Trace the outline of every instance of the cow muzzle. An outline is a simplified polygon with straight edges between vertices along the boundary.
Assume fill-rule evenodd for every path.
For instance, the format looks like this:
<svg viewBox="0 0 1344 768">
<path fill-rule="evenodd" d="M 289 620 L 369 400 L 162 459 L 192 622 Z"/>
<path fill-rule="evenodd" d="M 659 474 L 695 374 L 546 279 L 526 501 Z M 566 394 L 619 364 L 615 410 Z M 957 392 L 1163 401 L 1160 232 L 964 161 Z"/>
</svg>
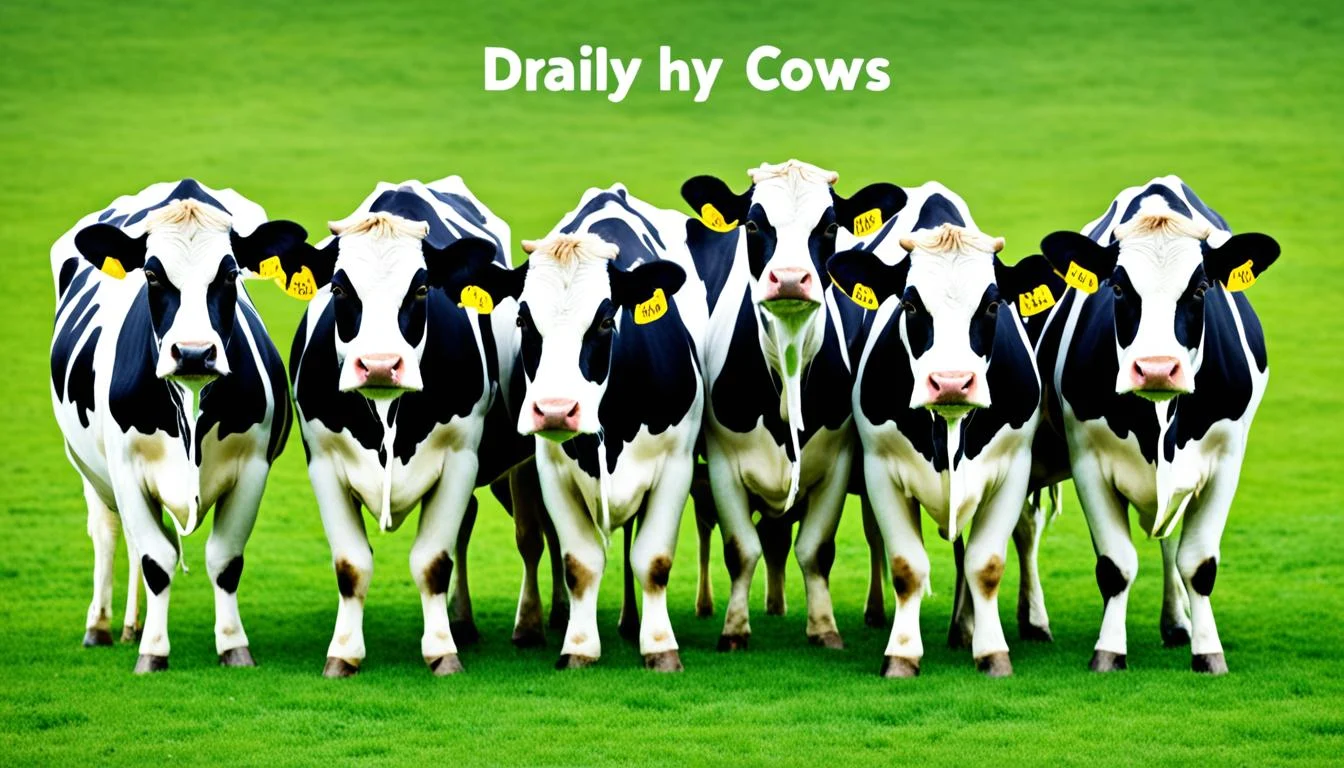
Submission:
<svg viewBox="0 0 1344 768">
<path fill-rule="evenodd" d="M 571 438 L 579 432 L 580 424 L 580 406 L 578 400 L 562 398 L 541 398 L 534 401 L 532 408 L 532 432 L 553 440 L 562 442 Z"/>
<path fill-rule="evenodd" d="M 806 269 L 794 267 L 783 267 L 766 270 L 761 302 L 765 309 L 775 315 L 814 311 L 820 304 L 820 300 L 816 295 L 816 282 L 812 274 Z"/>
<path fill-rule="evenodd" d="M 937 371 L 930 374 L 925 381 L 925 407 L 947 416 L 955 416 L 963 414 L 971 409 L 985 406 L 981 394 L 981 377 L 971 371 Z"/>
<path fill-rule="evenodd" d="M 220 351 L 218 345 L 212 342 L 177 342 L 170 345 L 170 355 L 174 365 L 168 376 L 174 379 L 203 380 L 213 380 L 222 374 L 218 365 Z"/>
<path fill-rule="evenodd" d="M 403 356 L 395 353 L 377 353 L 357 356 L 353 362 L 357 390 L 399 390 L 408 389 L 403 385 L 406 369 Z"/>
<path fill-rule="evenodd" d="M 1131 390 L 1137 394 L 1154 399 L 1165 399 L 1175 395 L 1192 391 L 1186 365 L 1178 358 L 1173 356 L 1152 356 L 1136 358 L 1130 368 L 1129 375 Z"/>
</svg>

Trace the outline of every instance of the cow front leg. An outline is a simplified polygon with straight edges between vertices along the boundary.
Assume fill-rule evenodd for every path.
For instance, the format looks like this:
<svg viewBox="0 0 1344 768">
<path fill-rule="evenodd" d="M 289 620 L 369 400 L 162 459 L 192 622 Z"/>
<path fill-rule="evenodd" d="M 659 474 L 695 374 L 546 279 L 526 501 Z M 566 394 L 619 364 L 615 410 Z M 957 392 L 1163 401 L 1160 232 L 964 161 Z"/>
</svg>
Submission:
<svg viewBox="0 0 1344 768">
<path fill-rule="evenodd" d="M 1164 584 L 1163 599 L 1160 623 L 1160 631 L 1164 646 L 1169 648 L 1182 647 L 1190 644 L 1190 605 L 1184 582 L 1177 563 L 1179 541 L 1177 537 L 1173 536 L 1161 540 L 1160 544 L 1163 558 L 1163 576 Z"/>
<path fill-rule="evenodd" d="M 142 592 L 142 578 L 140 556 L 135 550 L 128 533 L 123 528 L 123 537 L 125 541 L 128 565 L 127 594 L 121 642 L 126 643 L 138 642 L 141 638 L 143 627 L 139 618 L 140 597 Z"/>
<path fill-rule="evenodd" d="M 555 525 L 543 504 L 543 533 L 548 553 L 551 573 L 551 606 L 547 622 L 550 629 L 563 630 L 567 628 L 570 614 L 569 593 L 565 584 L 566 572 Z"/>
<path fill-rule="evenodd" d="M 667 607 L 667 587 L 673 562 L 684 504 L 691 485 L 693 458 L 689 456 L 669 458 L 657 485 L 649 491 L 644 513 L 630 556 L 630 563 L 642 590 L 643 618 L 639 630 L 639 644 L 645 667 L 658 672 L 675 672 L 683 670 Z"/>
<path fill-rule="evenodd" d="M 886 560 L 880 530 L 877 524 L 871 504 L 866 493 L 860 493 L 861 511 L 865 541 L 868 547 L 870 560 L 869 586 L 865 603 L 864 620 L 866 626 L 874 628 L 886 627 L 887 620 L 885 612 L 885 577 Z"/>
<path fill-rule="evenodd" d="M 843 649 L 844 645 L 836 623 L 829 585 L 829 577 L 835 558 L 835 536 L 843 509 L 850 471 L 851 451 L 843 450 L 835 459 L 835 464 L 824 480 L 809 493 L 795 546 L 796 558 L 803 575 L 806 597 L 807 619 L 806 635 L 810 643 L 829 649 Z"/>
<path fill-rule="evenodd" d="M 948 637 L 948 648 L 953 649 L 961 649 L 970 647 L 974 632 L 974 611 L 964 569 L 964 563 L 966 547 L 963 536 L 959 535 L 953 540 L 953 556 L 955 571 L 952 613 Z"/>
<path fill-rule="evenodd" d="M 86 618 L 86 631 L 82 642 L 85 647 L 112 646 L 111 619 L 113 592 L 115 545 L 120 526 L 118 516 L 101 499 L 92 485 L 85 481 L 83 485 L 88 515 L 86 528 L 94 549 L 93 594 Z"/>
<path fill-rule="evenodd" d="M 892 586 L 895 599 L 891 632 L 880 674 L 888 678 L 907 678 L 919 675 L 923 651 L 919 622 L 920 606 L 929 574 L 929 560 L 923 544 L 919 502 L 898 492 L 888 470 L 880 458 L 864 456 L 864 467 L 867 488 L 890 562 Z"/>
<path fill-rule="evenodd" d="M 758 561 L 762 553 L 761 543 L 752 521 L 747 494 L 735 475 L 730 456 L 719 456 L 711 443 L 709 463 L 711 480 L 723 541 L 725 565 L 731 581 L 730 594 L 725 613 L 724 627 L 717 646 L 720 651 L 745 650 L 748 646 L 751 632 L 749 620 L 749 597 L 751 581 Z"/>
<path fill-rule="evenodd" d="M 220 665 L 232 667 L 250 667 L 255 665 L 238 608 L 237 592 L 244 565 L 244 549 L 253 529 L 270 467 L 263 457 L 248 462 L 241 468 L 236 485 L 217 503 L 211 532 L 206 545 L 206 564 L 215 599 L 215 643 Z"/>
<path fill-rule="evenodd" d="M 135 674 L 144 674 L 167 669 L 170 647 L 168 631 L 168 613 L 171 585 L 180 554 L 164 528 L 161 510 L 157 503 L 145 497 L 139 488 L 117 490 L 116 502 L 129 538 L 140 557 L 142 576 L 146 592 L 146 613 Z"/>
<path fill-rule="evenodd" d="M 436 676 L 450 675 L 462 671 L 453 628 L 448 615 L 447 595 L 454 572 L 453 554 L 466 551 L 462 543 L 465 520 L 474 502 L 473 489 L 478 463 L 474 452 L 449 452 L 445 460 L 443 472 L 433 491 L 422 500 L 419 522 L 409 559 L 411 573 L 420 593 L 424 623 L 421 645 L 423 659 Z"/>
<path fill-rule="evenodd" d="M 1046 517 L 1041 498 L 1049 489 L 1040 489 L 1023 506 L 1012 533 L 1012 537 L 1018 558 L 1020 571 L 1017 616 L 1019 637 L 1024 640 L 1043 642 L 1053 642 L 1039 572 L 1038 556 L 1040 540 L 1046 521 Z"/>
<path fill-rule="evenodd" d="M 1233 459 L 1228 457 L 1198 498 L 1191 501 L 1183 525 L 1177 557 L 1177 566 L 1184 583 L 1190 604 L 1192 669 L 1196 672 L 1218 675 L 1227 674 L 1228 668 L 1213 614 L 1211 600 L 1219 565 L 1221 540 L 1238 482 L 1241 461 L 1240 454 Z"/>
<path fill-rule="evenodd" d="M 327 652 L 323 675 L 329 678 L 350 677 L 358 672 L 366 653 L 363 631 L 363 613 L 365 600 L 373 572 L 373 558 L 359 504 L 354 500 L 349 489 L 340 482 L 334 470 L 324 461 L 310 461 L 309 472 L 324 529 L 331 551 L 339 597 L 335 627 Z"/>
<path fill-rule="evenodd" d="M 623 527 L 623 591 L 618 623 L 618 635 L 631 642 L 639 640 L 640 628 L 639 607 L 637 601 L 635 584 L 637 577 L 632 567 L 631 556 L 632 543 L 636 535 L 635 519 L 631 518 Z"/>
<path fill-rule="evenodd" d="M 449 605 L 449 619 L 455 641 L 462 645 L 470 645 L 479 641 L 480 635 L 474 620 L 468 577 L 467 558 L 470 539 L 477 518 L 478 506 L 477 500 L 474 495 L 468 497 L 467 507 L 457 535 L 453 560 L 454 567 L 452 581 L 453 597 Z"/>
<path fill-rule="evenodd" d="M 706 618 L 713 615 L 714 607 L 713 593 L 710 572 L 712 533 L 717 521 L 718 513 L 714 504 L 708 476 L 707 465 L 697 463 L 694 470 L 691 492 L 696 523 L 698 542 L 698 567 L 695 612 L 697 617 Z"/>
<path fill-rule="evenodd" d="M 1102 625 L 1090 665 L 1092 671 L 1103 672 L 1127 669 L 1127 640 L 1125 623 L 1128 597 L 1138 569 L 1137 553 L 1130 535 L 1127 502 L 1100 474 L 1094 463 L 1090 461 L 1074 468 L 1075 483 L 1092 538 L 1097 558 L 1095 572 L 1104 607 Z"/>
<path fill-rule="evenodd" d="M 786 583 L 788 557 L 791 546 L 792 526 L 788 516 L 777 518 L 773 518 L 763 513 L 756 527 L 761 544 L 766 570 L 765 611 L 767 615 L 783 616 L 787 614 Z"/>
<path fill-rule="evenodd" d="M 967 543 L 963 564 L 963 569 L 975 618 L 971 649 L 978 669 L 989 677 L 1006 677 L 1012 675 L 1012 667 L 998 609 L 998 593 L 1004 570 L 1008 542 L 1021 517 L 1030 471 L 1030 453 L 1024 452 L 1017 457 L 1001 485 L 990 499 L 977 511 Z"/>
<path fill-rule="evenodd" d="M 546 644 L 542 624 L 542 610 L 538 574 L 539 565 L 545 544 L 544 531 L 545 513 L 534 461 L 510 471 L 508 483 L 515 529 L 515 542 L 524 565 L 523 579 L 518 602 L 512 639 L 513 644 L 520 648 L 538 647 Z"/>
<path fill-rule="evenodd" d="M 564 568 L 564 581 L 568 593 L 569 616 L 562 650 L 556 665 L 556 669 L 571 669 L 589 666 L 600 658 L 601 647 L 596 614 L 598 593 L 606 561 L 606 552 L 599 538 L 595 524 L 583 503 L 568 486 L 562 487 L 553 472 L 542 471 L 543 488 L 549 483 L 551 488 L 546 497 L 547 511 L 555 527 Z"/>
</svg>

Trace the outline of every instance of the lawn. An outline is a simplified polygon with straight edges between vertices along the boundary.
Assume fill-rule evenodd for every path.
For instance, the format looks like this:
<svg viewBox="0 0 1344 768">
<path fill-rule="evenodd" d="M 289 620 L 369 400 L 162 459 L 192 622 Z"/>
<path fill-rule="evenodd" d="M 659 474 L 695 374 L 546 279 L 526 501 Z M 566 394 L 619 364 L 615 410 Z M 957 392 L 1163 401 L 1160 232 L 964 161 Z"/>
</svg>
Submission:
<svg viewBox="0 0 1344 768">
<path fill-rule="evenodd" d="M 8 366 L 0 481 L 0 762 L 18 764 L 581 764 L 615 763 L 1096 765 L 1106 763 L 1328 764 L 1344 759 L 1344 541 L 1338 471 L 1344 466 L 1340 242 L 1344 242 L 1344 13 L 1334 0 L 1109 3 L 1090 0 L 825 3 L 584 4 L 317 2 L 227 3 L 53 0 L 0 7 L 0 243 L 0 357 Z M 1089 537 L 1075 500 L 1046 535 L 1041 562 L 1056 643 L 1013 646 L 1015 678 L 983 680 L 967 655 L 943 648 L 952 595 L 951 545 L 931 538 L 935 588 L 921 618 L 928 652 L 919 679 L 887 682 L 876 677 L 887 632 L 862 625 L 867 558 L 854 498 L 841 527 L 832 585 L 846 650 L 833 653 L 806 645 L 800 574 L 791 566 L 788 616 L 763 616 L 763 569 L 756 575 L 752 650 L 731 656 L 714 651 L 728 584 L 715 536 L 716 617 L 693 616 L 695 532 L 688 514 L 669 590 L 686 673 L 650 675 L 615 631 L 620 581 L 610 569 L 601 602 L 604 655 L 597 669 L 556 673 L 557 632 L 544 650 L 516 651 L 508 642 L 521 568 L 508 518 L 486 498 L 470 558 L 481 645 L 463 651 L 467 674 L 435 680 L 419 658 L 420 604 L 407 567 L 411 531 L 375 536 L 376 570 L 365 621 L 370 654 L 358 678 L 331 682 L 320 677 L 338 595 L 296 433 L 276 466 L 248 554 L 240 599 L 258 670 L 216 667 L 211 592 L 204 573 L 204 532 L 186 540 L 187 573 L 173 588 L 171 671 L 134 678 L 135 647 L 80 648 L 93 564 L 79 479 L 66 461 L 50 407 L 47 355 L 53 308 L 48 246 L 82 215 L 152 182 L 194 176 L 215 187 L 231 186 L 315 234 L 350 211 L 376 182 L 459 174 L 522 238 L 542 235 L 587 187 L 620 181 L 651 202 L 681 208 L 677 188 L 690 174 L 716 173 L 741 189 L 748 166 L 795 157 L 839 170 L 842 194 L 876 179 L 912 185 L 934 178 L 963 194 L 984 230 L 1007 238 L 1010 259 L 1030 254 L 1045 233 L 1086 224 L 1124 187 L 1177 172 L 1239 230 L 1274 234 L 1285 255 L 1250 293 L 1266 328 L 1274 373 L 1255 428 L 1222 554 L 1214 606 L 1232 674 L 1218 680 L 1190 674 L 1188 652 L 1160 647 L 1160 550 L 1145 541 L 1130 613 L 1130 672 L 1097 677 L 1086 670 L 1101 615 Z M 523 56 L 575 56 L 585 42 L 646 63 L 630 96 L 614 105 L 600 93 L 484 92 L 483 46 L 509 46 Z M 769 42 L 794 57 L 890 57 L 887 92 L 753 91 L 743 72 L 748 52 Z M 726 58 L 709 101 L 656 90 L 659 44 L 682 56 Z M 257 283 L 252 292 L 279 347 L 287 349 L 303 305 Z M 1010 561 L 1000 606 L 1012 642 L 1016 569 Z"/>
</svg>

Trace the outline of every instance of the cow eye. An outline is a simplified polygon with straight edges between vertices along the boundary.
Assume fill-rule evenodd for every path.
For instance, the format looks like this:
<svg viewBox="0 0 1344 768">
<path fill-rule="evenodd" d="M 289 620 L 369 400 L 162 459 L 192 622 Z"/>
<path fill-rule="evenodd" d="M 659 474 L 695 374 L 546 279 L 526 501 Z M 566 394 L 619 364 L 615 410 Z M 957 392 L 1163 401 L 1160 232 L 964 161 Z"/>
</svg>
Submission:
<svg viewBox="0 0 1344 768">
<path fill-rule="evenodd" d="M 421 285 L 416 288 L 414 295 L 417 300 L 423 300 L 428 297 L 429 289 L 427 285 Z"/>
<path fill-rule="evenodd" d="M 837 236 L 838 226 L 835 222 L 831 222 L 824 231 L 825 237 L 833 239 Z"/>
<path fill-rule="evenodd" d="M 600 330 L 608 332 L 614 330 L 615 326 L 615 320 L 614 316 L 607 316 L 602 319 L 599 324 Z"/>
<path fill-rule="evenodd" d="M 520 328 L 520 329 L 525 327 L 524 318 L 520 315 L 516 318 L 515 323 L 516 327 Z"/>
<path fill-rule="evenodd" d="M 747 233 L 753 235 L 759 233 L 759 227 L 755 221 L 749 220 L 745 223 L 744 227 Z"/>
<path fill-rule="evenodd" d="M 988 304 L 984 313 L 989 317 L 993 317 L 997 316 L 1001 302 L 997 301 L 993 301 Z"/>
<path fill-rule="evenodd" d="M 1123 298 L 1124 294 L 1123 288 L 1118 284 L 1114 284 L 1112 287 L 1114 295 L 1117 299 Z"/>
<path fill-rule="evenodd" d="M 1197 287 L 1193 293 L 1194 300 L 1202 301 L 1209 287 L 1208 283 L 1202 281 Z"/>
<path fill-rule="evenodd" d="M 333 298 L 340 298 L 346 295 L 345 290 L 340 285 L 333 283 L 330 287 L 330 292 Z"/>
<path fill-rule="evenodd" d="M 145 279 L 148 285 L 155 287 L 159 287 L 161 285 L 158 273 L 152 269 L 145 269 L 144 272 Z"/>
<path fill-rule="evenodd" d="M 909 301 L 902 301 L 902 307 L 903 311 L 908 315 L 912 316 L 916 313 L 916 308 L 914 304 Z"/>
</svg>

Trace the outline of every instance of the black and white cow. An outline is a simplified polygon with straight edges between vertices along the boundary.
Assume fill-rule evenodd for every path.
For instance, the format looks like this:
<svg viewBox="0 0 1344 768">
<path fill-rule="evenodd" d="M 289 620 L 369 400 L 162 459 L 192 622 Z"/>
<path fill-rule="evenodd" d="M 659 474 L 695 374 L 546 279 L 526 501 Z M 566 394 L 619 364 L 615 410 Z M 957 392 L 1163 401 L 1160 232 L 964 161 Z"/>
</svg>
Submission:
<svg viewBox="0 0 1344 768">
<path fill-rule="evenodd" d="M 330 224 L 334 236 L 284 266 L 290 281 L 310 278 L 317 289 L 293 342 L 290 367 L 311 480 L 331 550 L 341 600 L 323 674 L 334 677 L 356 674 L 364 657 L 363 608 L 374 565 L 362 515 L 366 507 L 384 532 L 397 529 L 418 505 L 422 511 L 409 562 L 424 611 L 422 656 L 436 675 L 462 670 L 446 600 L 450 581 L 456 588 L 458 631 L 474 638 L 465 581 L 466 541 L 475 512 L 474 487 L 492 482 L 529 455 L 531 446 L 520 440 L 482 441 L 486 431 L 507 437 L 509 418 L 497 384 L 509 378 L 514 352 L 516 303 L 491 295 L 467 279 L 484 268 L 507 274 L 510 230 L 455 176 L 429 183 L 380 184 L 348 218 Z M 532 639 L 540 636 L 540 605 L 536 597 L 535 558 L 531 558 L 520 603 L 518 630 Z M 515 518 L 541 516 L 534 483 L 532 492 L 512 494 Z M 494 430 L 486 428 L 492 414 L 501 421 Z"/>
<path fill-rule="evenodd" d="M 709 393 L 705 437 L 710 483 L 724 538 L 724 555 L 732 583 L 719 649 L 746 648 L 750 635 L 748 595 L 763 541 L 752 523 L 753 510 L 770 519 L 787 515 L 782 528 L 782 551 L 786 553 L 792 518 L 800 519 L 795 551 L 806 585 L 809 641 L 832 648 L 842 648 L 827 584 L 835 550 L 834 537 L 845 498 L 855 442 L 848 399 L 851 379 L 846 314 L 857 324 L 862 311 L 831 291 L 824 267 L 839 241 L 850 243 L 893 218 L 905 203 L 905 192 L 893 184 L 872 184 L 847 199 L 831 190 L 839 175 L 796 160 L 749 170 L 752 187 L 735 195 L 723 181 L 711 176 L 693 177 L 682 186 L 683 197 L 701 217 L 687 223 L 687 244 L 707 287 L 710 317 L 704 348 Z M 772 569 L 766 607 L 783 611 L 782 569 Z"/>
<path fill-rule="evenodd" d="M 969 592 L 975 617 L 971 648 L 978 667 L 991 676 L 1006 676 L 1012 669 L 996 605 L 1008 540 L 1022 513 L 1031 467 L 1031 446 L 1038 419 L 1040 387 L 1032 349 L 1021 322 L 1015 296 L 1031 292 L 1050 270 L 1040 257 L 1009 268 L 996 259 L 1004 241 L 979 232 L 960 198 L 932 183 L 911 192 L 914 199 L 903 217 L 859 249 L 837 254 L 828 264 L 831 279 L 859 305 L 877 308 L 857 365 L 852 404 L 861 441 L 866 488 L 889 555 L 896 608 L 882 674 L 889 677 L 917 676 L 923 651 L 918 612 L 929 577 L 929 560 L 922 540 L 920 506 L 928 512 L 943 539 L 956 539 L 970 526 L 961 565 L 975 585 Z M 898 227 L 913 229 L 901 237 Z"/>
<path fill-rule="evenodd" d="M 271 464 L 283 448 L 292 420 L 282 361 L 239 279 L 241 272 L 302 243 L 307 233 L 292 221 L 267 222 L 263 209 L 230 189 L 212 190 L 190 179 L 153 185 L 84 218 L 55 243 L 50 254 L 58 301 L 51 359 L 53 403 L 71 461 L 82 477 L 95 556 L 93 599 L 88 612 L 84 645 L 111 645 L 112 573 L 118 518 L 124 526 L 131 565 L 123 642 L 136 638 L 140 574 L 146 587 L 146 612 L 136 673 L 167 669 L 169 650 L 167 618 L 170 589 L 180 555 L 180 537 L 193 532 L 213 507 L 216 513 L 206 548 L 206 568 L 215 591 L 215 645 L 223 666 L 253 666 L 236 600 L 245 546 L 251 533 Z"/>
<path fill-rule="evenodd" d="M 1162 626 L 1167 644 L 1179 644 L 1189 633 L 1194 671 L 1222 674 L 1228 670 L 1209 601 L 1218 567 L 1221 537 L 1236 490 L 1250 425 L 1265 391 L 1268 367 L 1262 326 L 1243 292 L 1279 255 L 1278 243 L 1264 234 L 1232 235 L 1225 221 L 1175 175 L 1122 191 L 1102 216 L 1078 233 L 1057 231 L 1042 242 L 1043 253 L 1072 287 L 1052 310 L 1037 356 L 1047 379 L 1047 416 L 1066 437 L 1072 473 L 1097 553 L 1096 576 L 1106 607 L 1090 667 L 1099 672 L 1126 668 L 1127 646 L 1125 619 L 1128 596 L 1137 572 L 1137 554 L 1130 535 L 1128 509 L 1133 505 L 1145 534 L 1162 539 L 1166 578 Z M 1172 538 L 1179 523 L 1182 529 L 1177 545 Z"/>
<path fill-rule="evenodd" d="M 682 511 L 690 489 L 704 396 L 698 348 L 706 320 L 705 293 L 685 248 L 686 216 L 647 205 L 618 184 L 608 189 L 590 189 L 544 240 L 523 242 L 530 260 L 512 272 L 506 284 L 489 274 L 491 293 L 517 297 L 525 391 L 516 427 L 520 434 L 533 435 L 545 506 L 557 532 L 570 599 L 570 619 L 557 668 L 587 667 L 601 656 L 596 609 L 610 532 L 636 519 L 639 527 L 628 557 L 644 599 L 638 638 L 646 668 L 678 672 L 682 667 L 666 604 L 666 592 Z"/>
</svg>

